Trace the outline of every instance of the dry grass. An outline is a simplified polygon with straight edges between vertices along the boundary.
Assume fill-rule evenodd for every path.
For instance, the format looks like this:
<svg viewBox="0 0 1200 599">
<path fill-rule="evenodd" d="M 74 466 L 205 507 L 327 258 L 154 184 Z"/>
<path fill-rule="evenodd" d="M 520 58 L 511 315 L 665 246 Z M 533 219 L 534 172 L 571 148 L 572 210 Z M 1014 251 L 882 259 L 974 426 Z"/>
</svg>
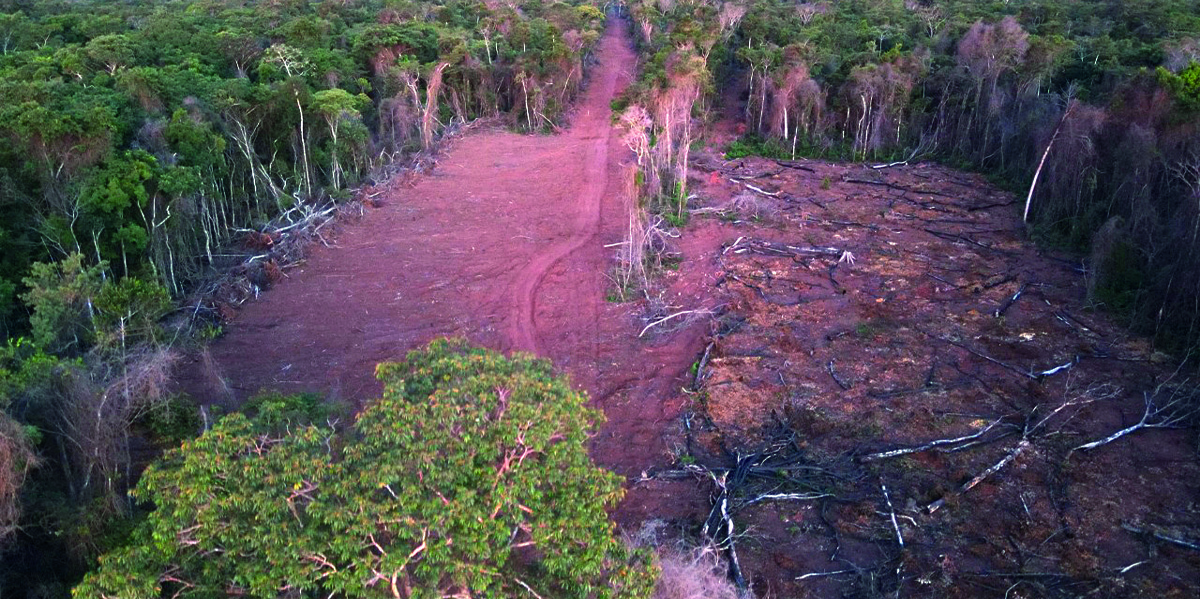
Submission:
<svg viewBox="0 0 1200 599">
<path fill-rule="evenodd" d="M 660 548 L 658 560 L 661 574 L 653 595 L 653 599 L 742 599 L 739 591 L 726 575 L 727 566 L 716 550 L 711 547 L 702 547 L 689 551 L 673 548 Z"/>
<path fill-rule="evenodd" d="M 708 544 L 698 547 L 689 547 L 681 540 L 671 541 L 664 537 L 673 536 L 665 532 L 668 523 L 656 518 L 642 522 L 640 529 L 626 537 L 626 543 L 634 547 L 647 548 L 654 551 L 660 574 L 653 595 L 653 599 L 751 599 L 750 593 L 742 594 L 728 578 L 728 565 L 716 548 Z"/>
</svg>

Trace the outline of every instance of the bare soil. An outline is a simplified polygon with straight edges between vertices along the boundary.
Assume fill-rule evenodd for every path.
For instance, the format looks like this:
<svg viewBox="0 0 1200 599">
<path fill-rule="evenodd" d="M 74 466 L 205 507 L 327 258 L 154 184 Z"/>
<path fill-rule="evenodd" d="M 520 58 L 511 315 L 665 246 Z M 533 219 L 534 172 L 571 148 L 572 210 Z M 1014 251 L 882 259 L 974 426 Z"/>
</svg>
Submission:
<svg viewBox="0 0 1200 599">
<path fill-rule="evenodd" d="M 1200 591 L 1200 551 L 1162 539 L 1200 540 L 1200 471 L 1195 430 L 1148 429 L 1089 452 L 1071 449 L 1138 422 L 1147 392 L 1163 404 L 1172 391 L 1153 392 L 1164 380 L 1195 392 L 1172 362 L 1088 303 L 1083 264 L 1073 256 L 1042 252 L 1025 240 L 1020 201 L 976 176 L 925 163 L 882 169 L 817 161 L 725 160 L 712 151 L 698 157 L 694 171 L 699 207 L 695 210 L 732 240 L 711 256 L 720 274 L 713 294 L 727 307 L 715 323 L 709 356 L 689 413 L 694 414 L 687 444 L 697 462 L 737 472 L 738 457 L 770 453 L 769 467 L 751 468 L 739 501 L 743 504 L 764 493 L 802 490 L 821 499 L 759 502 L 736 511 L 740 557 L 759 597 L 1193 597 Z M 972 435 L 997 423 L 975 439 L 883 459 L 870 459 L 871 454 Z M 1016 456 L 965 492 L 963 486 L 1015 452 Z"/>
<path fill-rule="evenodd" d="M 598 463 L 630 478 L 629 495 L 614 516 L 629 531 L 652 519 L 694 535 L 709 512 L 712 482 L 686 466 L 725 466 L 784 439 L 796 472 L 813 472 L 812 486 L 831 495 L 814 501 L 765 501 L 737 511 L 738 546 L 751 586 L 763 597 L 920 596 L 924 597 L 1197 596 L 1200 553 L 1153 537 L 1198 539 L 1200 478 L 1193 432 L 1148 430 L 1090 453 L 1067 454 L 1070 448 L 1137 421 L 1143 393 L 1171 375 L 1163 357 L 1088 306 L 1079 261 L 1041 253 L 1024 240 L 1015 199 L 973 176 L 924 163 L 879 170 L 813 161 L 723 160 L 716 151 L 699 152 L 694 171 L 699 211 L 677 242 L 678 268 L 662 274 L 658 293 L 636 305 L 607 302 L 615 250 L 628 224 L 622 176 L 632 157 L 612 128 L 609 101 L 629 83 L 636 61 L 622 24 L 613 22 L 600 44 L 596 69 L 566 133 L 530 137 L 497 130 L 453 142 L 430 175 L 365 191 L 380 206 L 338 230 L 329 247 L 318 247 L 275 288 L 233 315 L 224 335 L 193 361 L 182 378 L 185 389 L 205 402 L 236 406 L 260 390 L 309 391 L 356 405 L 378 395 L 373 368 L 439 336 L 458 336 L 501 351 L 527 351 L 552 359 L 608 416 L 591 448 Z M 954 491 L 1014 449 L 1023 422 L 1079 397 L 1096 399 L 1063 410 L 1031 439 L 1031 448 L 966 493 Z M 976 447 L 864 462 L 863 455 L 970 433 L 998 419 L 1003 422 Z M 710 308 L 717 317 L 673 322 L 637 335 L 654 316 Z M 693 366 L 709 348 L 698 388 Z M 1067 363 L 1073 366 L 1048 376 L 1026 376 Z M 925 508 L 941 498 L 945 504 L 932 514 Z M 788 246 L 829 252 L 775 251 Z"/>
<path fill-rule="evenodd" d="M 390 184 L 363 191 L 380 207 L 335 232 L 328 247 L 316 246 L 301 266 L 287 271 L 285 280 L 232 315 L 221 336 L 183 372 L 183 388 L 205 403 L 235 407 L 262 390 L 316 392 L 354 406 L 377 396 L 381 389 L 373 374 L 377 362 L 402 359 L 405 353 L 440 336 L 457 336 L 500 351 L 527 351 L 552 360 L 603 409 L 609 420 L 593 443 L 596 461 L 622 474 L 633 475 L 670 460 L 664 432 L 677 420 L 684 403 L 678 391 L 708 329 L 701 323 L 680 329 L 668 339 L 646 341 L 635 338 L 640 327 L 629 306 L 606 301 L 614 250 L 603 246 L 621 241 L 626 230 L 626 201 L 619 180 L 631 155 L 612 128 L 610 102 L 630 81 L 637 61 L 622 23 L 611 23 L 597 50 L 598 61 L 566 132 L 556 135 L 521 135 L 496 129 L 457 140 L 439 159 L 435 171 L 407 187 Z M 699 272 L 664 292 L 667 303 L 692 306 L 706 281 Z M 638 523 L 658 500 L 673 505 L 672 492 L 647 491 L 645 505 L 631 500 L 627 521 Z"/>
</svg>

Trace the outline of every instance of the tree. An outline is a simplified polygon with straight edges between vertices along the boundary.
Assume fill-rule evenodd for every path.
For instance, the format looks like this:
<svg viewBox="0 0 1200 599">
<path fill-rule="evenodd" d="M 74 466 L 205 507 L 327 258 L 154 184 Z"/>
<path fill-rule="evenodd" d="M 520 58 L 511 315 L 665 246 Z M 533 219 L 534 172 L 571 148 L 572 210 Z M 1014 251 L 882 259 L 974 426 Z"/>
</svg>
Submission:
<svg viewBox="0 0 1200 599">
<path fill-rule="evenodd" d="M 6 13 L 0 12 L 0 54 L 6 55 L 17 46 L 21 31 L 28 26 L 28 18 L 20 11 L 12 13 Z"/>
<path fill-rule="evenodd" d="M 216 33 L 216 38 L 221 54 L 231 63 L 236 78 L 246 78 L 251 63 L 262 54 L 262 48 L 256 39 L 248 33 L 238 30 L 226 30 Z"/>
<path fill-rule="evenodd" d="M 343 127 L 343 122 L 357 120 L 360 116 L 360 110 L 370 103 L 370 99 L 363 95 L 354 95 L 340 88 L 318 91 L 313 96 L 313 102 L 317 111 L 324 117 L 329 128 L 331 143 L 331 184 L 336 189 L 341 188 L 342 174 L 342 166 L 339 160 L 339 133 Z"/>
<path fill-rule="evenodd" d="M 148 245 L 145 210 L 150 200 L 150 192 L 147 187 L 160 172 L 157 160 L 146 151 L 132 150 L 111 158 L 95 171 L 83 187 L 78 199 L 82 212 L 82 218 L 73 233 L 84 233 L 86 240 L 92 242 L 96 260 L 119 260 L 122 276 L 131 273 L 130 264 L 138 264 Z"/>
<path fill-rule="evenodd" d="M 92 321 L 95 315 L 94 300 L 103 283 L 104 264 L 92 267 L 84 266 L 82 254 L 75 253 L 56 263 L 35 263 L 32 267 L 30 276 L 23 280 L 29 290 L 20 298 L 34 310 L 30 319 L 33 340 L 39 348 L 55 353 L 82 353 L 90 344 L 94 329 Z"/>
<path fill-rule="evenodd" d="M 88 57 L 100 64 L 113 76 L 119 68 L 130 65 L 134 59 L 134 46 L 127 36 L 120 34 L 109 34 L 94 38 L 88 43 L 85 49 Z"/>
<path fill-rule="evenodd" d="M 383 397 L 360 414 L 351 428 L 305 416 L 283 397 L 265 401 L 254 417 L 233 413 L 196 440 L 172 452 L 147 470 L 135 494 L 156 506 L 127 547 L 100 558 L 100 566 L 74 590 L 75 597 L 202 597 L 234 594 L 261 597 L 293 596 L 394 597 L 646 597 L 654 581 L 641 552 L 632 552 L 613 537 L 614 527 L 604 511 L 623 495 L 619 478 L 592 465 L 585 448 L 590 431 L 601 416 L 544 361 L 469 348 L 464 343 L 442 340 L 409 354 L 403 363 L 380 365 L 376 372 L 384 384 Z"/>
<path fill-rule="evenodd" d="M 301 160 L 303 171 L 304 190 L 306 194 L 311 195 L 311 176 L 312 170 L 309 163 L 309 153 L 307 143 L 307 134 L 305 130 L 304 110 L 301 100 L 301 89 L 308 90 L 302 79 L 307 74 L 311 67 L 311 63 L 305 58 L 300 50 L 281 44 L 274 44 L 266 52 L 264 62 L 282 69 L 288 79 L 287 86 L 291 89 L 299 119 L 299 136 Z"/>
</svg>

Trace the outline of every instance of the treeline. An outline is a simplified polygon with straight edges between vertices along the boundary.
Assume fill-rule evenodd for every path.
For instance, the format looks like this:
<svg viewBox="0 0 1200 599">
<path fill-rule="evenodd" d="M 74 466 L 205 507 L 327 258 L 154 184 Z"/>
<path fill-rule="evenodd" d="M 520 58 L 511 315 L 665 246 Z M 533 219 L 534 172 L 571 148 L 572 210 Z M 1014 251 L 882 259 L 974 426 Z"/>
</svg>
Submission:
<svg viewBox="0 0 1200 599">
<path fill-rule="evenodd" d="M 695 78 L 679 58 L 686 54 L 705 61 L 701 81 L 719 83 L 690 106 L 700 118 L 708 103 L 719 100 L 740 101 L 749 135 L 732 146 L 732 152 L 880 161 L 935 159 L 987 173 L 1024 195 L 1039 170 L 1028 219 L 1035 239 L 1090 252 L 1089 285 L 1094 303 L 1129 318 L 1130 324 L 1172 352 L 1200 346 L 1200 177 L 1200 2 L 1193 0 L 1026 0 L 1018 2 L 891 0 L 691 2 L 666 0 L 632 2 L 631 14 L 641 38 L 649 68 L 633 102 L 661 113 L 670 102 L 664 90 L 685 88 Z M 668 186 L 647 195 L 673 194 L 682 203 L 682 174 L 676 169 L 658 168 Z M 653 124 L 661 131 L 680 127 L 677 111 Z"/>
<path fill-rule="evenodd" d="M 520 130 L 544 130 L 555 126 L 582 83 L 586 61 L 603 28 L 604 14 L 587 1 L 369 0 L 32 1 L 0 0 L 0 336 L 0 467 L 0 594 L 31 587 L 40 596 L 59 595 L 97 553 L 120 541 L 134 509 L 127 492 L 139 459 L 153 454 L 153 445 L 189 436 L 199 427 L 194 408 L 167 391 L 179 334 L 162 330 L 161 319 L 207 273 L 236 263 L 227 248 L 236 243 L 261 241 L 266 223 L 300 219 L 348 197 L 349 190 L 400 157 L 429 149 L 443 132 L 478 118 L 499 119 Z"/>
<path fill-rule="evenodd" d="M 0 6 L 0 134 L 7 142 L 0 150 L 0 189 L 4 189 L 4 291 L 0 298 L 0 331 L 11 334 L 22 329 L 21 281 L 30 263 L 83 252 L 91 263 L 108 262 L 118 276 L 132 275 L 159 281 L 178 294 L 231 234 L 296 205 L 326 196 L 339 197 L 374 167 L 405 151 L 429 146 L 438 132 L 455 122 L 499 115 L 528 130 L 549 127 L 579 87 L 583 60 L 598 36 L 603 15 L 593 6 L 535 2 L 489 5 L 471 0 L 315 2 L 23 2 L 8 0 Z"/>
</svg>

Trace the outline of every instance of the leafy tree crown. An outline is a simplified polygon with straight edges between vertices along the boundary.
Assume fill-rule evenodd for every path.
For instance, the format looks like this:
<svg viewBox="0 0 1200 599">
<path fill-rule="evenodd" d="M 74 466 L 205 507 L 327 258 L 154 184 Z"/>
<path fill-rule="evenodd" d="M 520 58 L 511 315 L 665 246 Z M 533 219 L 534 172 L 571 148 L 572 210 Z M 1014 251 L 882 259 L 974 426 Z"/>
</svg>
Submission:
<svg viewBox="0 0 1200 599">
<path fill-rule="evenodd" d="M 156 506 L 127 547 L 102 557 L 100 567 L 75 590 L 75 597 L 202 597 L 241 594 L 260 597 L 293 596 L 493 597 L 528 596 L 530 588 L 544 597 L 647 597 L 654 581 L 644 555 L 629 550 L 614 537 L 614 528 L 605 511 L 623 495 L 618 477 L 592 465 L 584 445 L 600 415 L 544 361 L 469 348 L 461 342 L 438 341 L 397 363 L 379 365 L 377 372 L 385 387 L 382 399 L 365 409 L 346 431 L 331 422 L 304 422 L 282 396 L 258 405 L 260 417 L 231 414 L 198 439 L 179 448 L 146 471 L 136 496 Z"/>
</svg>

